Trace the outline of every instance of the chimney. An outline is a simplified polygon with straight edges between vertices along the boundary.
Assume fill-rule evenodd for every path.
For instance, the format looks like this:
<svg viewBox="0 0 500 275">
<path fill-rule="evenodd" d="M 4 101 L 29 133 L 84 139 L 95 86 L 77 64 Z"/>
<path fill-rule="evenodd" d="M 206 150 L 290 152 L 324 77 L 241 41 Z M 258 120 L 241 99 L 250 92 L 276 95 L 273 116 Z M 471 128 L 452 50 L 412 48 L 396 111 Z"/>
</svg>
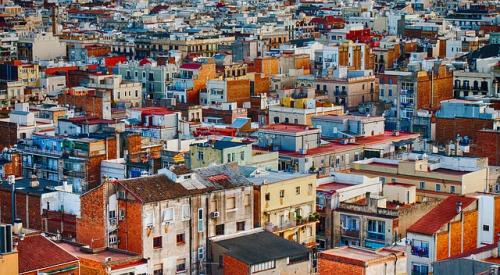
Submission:
<svg viewBox="0 0 500 275">
<path fill-rule="evenodd" d="M 13 234 L 18 235 L 22 234 L 23 224 L 22 225 L 22 220 L 18 218 L 16 218 L 13 225 Z"/>
<path fill-rule="evenodd" d="M 462 202 L 457 202 L 456 205 L 456 213 L 459 214 L 460 214 L 460 213 L 462 210 Z"/>
<path fill-rule="evenodd" d="M 32 173 L 30 183 L 29 187 L 30 186 L 32 188 L 38 188 L 39 186 L 39 182 L 37 177 L 35 173 Z"/>
</svg>

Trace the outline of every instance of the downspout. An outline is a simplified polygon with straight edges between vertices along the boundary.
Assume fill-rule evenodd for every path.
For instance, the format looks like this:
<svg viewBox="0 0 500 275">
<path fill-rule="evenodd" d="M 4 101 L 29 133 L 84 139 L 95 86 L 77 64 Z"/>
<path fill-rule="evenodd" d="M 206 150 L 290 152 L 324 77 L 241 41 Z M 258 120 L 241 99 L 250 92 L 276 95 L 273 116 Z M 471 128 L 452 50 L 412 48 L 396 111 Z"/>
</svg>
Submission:
<svg viewBox="0 0 500 275">
<path fill-rule="evenodd" d="M 209 223 L 209 196 L 213 193 L 209 192 L 207 197 L 205 199 L 206 210 L 205 213 L 206 219 L 205 224 L 206 224 L 205 228 L 206 232 L 206 236 L 205 253 L 205 262 L 207 262 L 207 263 L 212 261 L 212 259 L 208 259 L 208 253 L 207 253 L 209 246 L 209 227 L 208 229 Z M 207 269 L 207 274 L 208 272 L 208 265 L 209 264 L 205 265 L 205 269 Z M 199 275 L 199 271 L 198 269 L 198 273 Z"/>
<path fill-rule="evenodd" d="M 191 214 L 189 220 L 189 225 L 190 223 L 189 230 L 189 266 L 190 274 L 192 274 L 192 241 L 193 243 L 192 238 L 193 235 L 192 230 L 193 225 L 192 222 L 192 206 L 191 197 L 189 197 L 189 203 Z"/>
</svg>

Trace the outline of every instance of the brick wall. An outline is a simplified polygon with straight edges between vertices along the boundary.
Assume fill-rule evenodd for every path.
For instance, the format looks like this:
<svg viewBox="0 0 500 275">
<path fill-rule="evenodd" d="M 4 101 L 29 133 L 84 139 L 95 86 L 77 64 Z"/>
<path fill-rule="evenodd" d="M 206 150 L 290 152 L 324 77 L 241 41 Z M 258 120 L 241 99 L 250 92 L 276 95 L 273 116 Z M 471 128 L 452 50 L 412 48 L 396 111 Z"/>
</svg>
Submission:
<svg viewBox="0 0 500 275">
<path fill-rule="evenodd" d="M 105 195 L 108 183 L 105 183 L 91 190 L 81 196 L 81 218 L 77 219 L 76 226 L 76 241 L 83 244 L 88 245 L 92 248 L 102 248 L 106 247 L 107 241 L 105 236 L 106 224 L 106 211 L 105 207 L 106 203 Z"/>
<path fill-rule="evenodd" d="M 481 130 L 476 133 L 476 139 L 471 147 L 471 153 L 473 156 L 484 157 L 488 157 L 489 165 L 500 166 L 500 131 L 486 130 Z"/>
<path fill-rule="evenodd" d="M 137 253 L 142 254 L 142 205 L 137 202 L 122 200 L 118 200 L 118 210 L 125 210 L 125 219 L 118 222 L 118 237 L 119 241 L 118 248 L 121 249 Z"/>
<path fill-rule="evenodd" d="M 41 211 L 40 204 L 41 204 L 39 196 L 30 195 L 26 195 L 25 193 L 16 192 L 16 216 L 22 220 L 24 227 L 38 230 L 42 230 L 42 224 Z M 0 195 L 1 223 L 12 223 L 11 214 L 12 209 L 11 206 L 11 194 L 10 190 L 0 190 Z"/>
<path fill-rule="evenodd" d="M 333 274 L 354 275 L 358 275 L 365 274 L 365 269 L 361 266 L 354 265 L 346 263 L 339 262 L 329 259 L 327 255 L 320 253 L 318 255 L 318 270 L 319 274 Z"/>
<path fill-rule="evenodd" d="M 458 133 L 461 136 L 468 136 L 474 140 L 476 139 L 477 131 L 483 129 L 491 129 L 493 126 L 493 121 L 491 120 L 478 119 L 458 118 L 436 118 L 436 141 L 442 143 L 447 143 L 451 140 L 455 140 Z"/>
<path fill-rule="evenodd" d="M 250 81 L 247 79 L 242 79 L 240 80 L 226 80 L 227 82 L 227 102 L 237 102 L 238 107 L 243 107 L 243 103 L 245 102 L 249 102 L 250 100 Z"/>
<path fill-rule="evenodd" d="M 72 238 L 76 236 L 76 216 L 71 214 L 67 214 L 63 212 L 59 211 L 50 211 L 44 210 L 42 215 L 43 219 L 43 229 L 44 231 L 56 234 L 58 231 L 63 236 L 68 238 Z"/>
<path fill-rule="evenodd" d="M 257 73 L 255 74 L 254 87 L 254 95 L 256 95 L 262 93 L 266 93 L 269 91 L 271 84 L 270 78 L 267 76 L 263 76 L 265 75 Z"/>
<path fill-rule="evenodd" d="M 463 250 L 464 252 L 475 249 L 477 246 L 477 233 L 478 227 L 477 223 L 478 219 L 478 213 L 477 209 L 472 211 L 466 212 L 464 214 L 463 239 L 464 237 L 463 246 Z"/>
<path fill-rule="evenodd" d="M 440 107 L 440 103 L 441 101 L 453 98 L 453 74 L 446 70 L 445 66 L 440 66 L 438 74 L 433 74 L 433 79 L 431 82 L 431 74 L 424 72 L 419 72 L 418 76 L 417 93 L 417 109 L 421 109 L 432 110 L 437 111 Z M 433 86 L 433 90 L 430 88 Z"/>
<path fill-rule="evenodd" d="M 497 241 L 499 239 L 497 234 L 500 233 L 500 197 L 496 196 L 494 202 L 495 206 L 494 219 L 494 240 Z"/>
<path fill-rule="evenodd" d="M 63 105 L 69 104 L 71 106 L 75 106 L 76 108 L 84 110 L 88 115 L 94 117 L 103 118 L 103 109 L 102 111 L 103 103 L 103 98 L 95 96 L 83 96 L 64 94 L 64 93 L 58 96 L 58 104 Z"/>
<path fill-rule="evenodd" d="M 10 147 L 17 143 L 17 124 L 12 122 L 2 121 L 0 121 L 0 131 L 3 135 L 0 135 L 0 150 L 6 147 Z"/>
<path fill-rule="evenodd" d="M 448 244 L 449 238 L 447 230 L 446 232 L 442 232 L 437 234 L 436 251 L 436 260 L 440 260 L 448 258 Z"/>
<path fill-rule="evenodd" d="M 455 221 L 457 222 L 452 222 L 450 226 L 451 231 L 450 232 L 450 244 L 451 242 L 450 251 L 450 256 L 454 256 L 459 254 L 463 251 L 461 251 L 462 247 L 461 248 L 462 240 L 462 223 L 459 221 Z"/>
<path fill-rule="evenodd" d="M 233 257 L 226 255 L 224 256 L 223 257 L 223 266 L 224 270 L 223 274 L 226 275 L 237 275 L 248 274 L 249 266 Z"/>
</svg>

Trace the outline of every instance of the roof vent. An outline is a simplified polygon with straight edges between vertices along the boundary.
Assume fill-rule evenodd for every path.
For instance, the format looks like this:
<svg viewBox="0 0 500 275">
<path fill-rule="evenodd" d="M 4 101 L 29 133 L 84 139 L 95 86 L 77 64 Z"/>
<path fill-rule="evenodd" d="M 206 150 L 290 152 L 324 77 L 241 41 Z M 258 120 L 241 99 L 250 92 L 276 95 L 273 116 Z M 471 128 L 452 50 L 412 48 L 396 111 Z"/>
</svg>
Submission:
<svg viewBox="0 0 500 275">
<path fill-rule="evenodd" d="M 459 214 L 462 210 L 462 202 L 457 202 L 456 205 L 456 213 Z"/>
</svg>

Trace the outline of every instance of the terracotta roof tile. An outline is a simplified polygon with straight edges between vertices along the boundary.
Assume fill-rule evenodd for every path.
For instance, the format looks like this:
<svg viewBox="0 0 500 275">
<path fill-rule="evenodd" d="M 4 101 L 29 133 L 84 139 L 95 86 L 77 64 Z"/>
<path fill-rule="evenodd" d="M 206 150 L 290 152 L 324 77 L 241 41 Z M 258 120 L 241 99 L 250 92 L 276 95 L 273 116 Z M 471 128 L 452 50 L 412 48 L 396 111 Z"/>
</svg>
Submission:
<svg viewBox="0 0 500 275">
<path fill-rule="evenodd" d="M 19 268 L 19 273 L 24 273 L 41 269 L 56 265 L 74 262 L 78 262 L 78 258 L 74 256 L 44 236 L 36 234 L 37 235 L 27 235 L 23 240 L 19 240 L 18 246 Z"/>
<path fill-rule="evenodd" d="M 467 197 L 463 196 L 449 196 L 433 209 L 406 230 L 409 232 L 418 233 L 426 235 L 432 235 L 438 231 L 443 225 L 449 222 L 457 215 L 456 210 L 456 204 L 461 201 L 463 210 L 471 204 L 476 201 L 476 198 Z"/>
</svg>

